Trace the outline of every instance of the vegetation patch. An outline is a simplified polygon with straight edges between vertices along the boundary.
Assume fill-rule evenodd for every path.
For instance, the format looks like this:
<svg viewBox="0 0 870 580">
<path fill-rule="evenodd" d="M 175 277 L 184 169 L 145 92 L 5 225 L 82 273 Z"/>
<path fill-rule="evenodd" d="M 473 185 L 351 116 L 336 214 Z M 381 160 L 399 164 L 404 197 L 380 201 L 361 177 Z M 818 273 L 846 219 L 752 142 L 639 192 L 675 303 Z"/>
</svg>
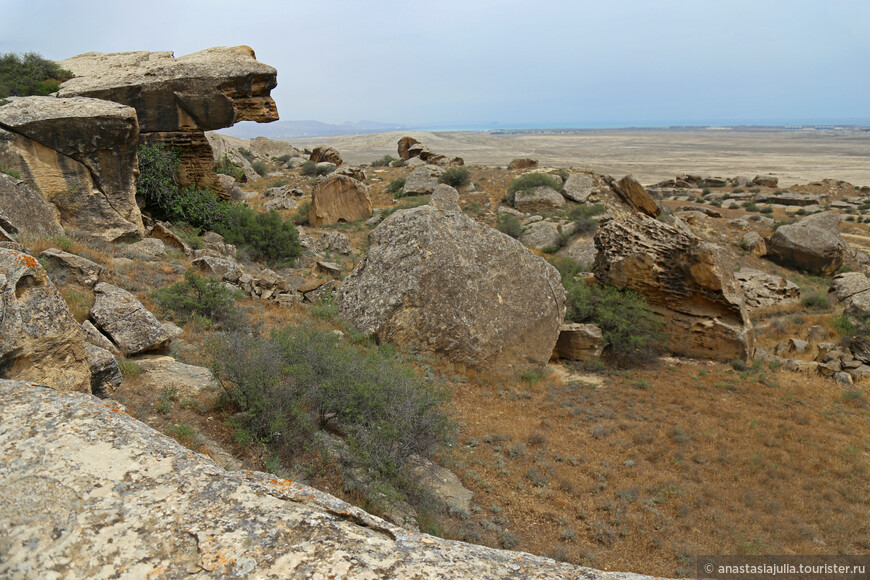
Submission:
<svg viewBox="0 0 870 580">
<path fill-rule="evenodd" d="M 57 91 L 63 81 L 70 79 L 73 75 L 70 71 L 63 69 L 55 62 L 45 59 L 37 53 L 29 52 L 20 56 L 14 53 L 6 53 L 0 56 L 0 99 L 12 96 L 28 96 L 33 95 L 44 96 Z"/>
<path fill-rule="evenodd" d="M 439 183 L 445 184 L 455 188 L 458 188 L 466 185 L 470 183 L 470 177 L 468 169 L 464 167 L 454 167 L 445 170 L 439 178 Z"/>
<path fill-rule="evenodd" d="M 189 269 L 185 274 L 184 280 L 168 287 L 158 289 L 152 292 L 151 296 L 160 307 L 175 320 L 183 323 L 193 318 L 205 327 L 217 324 L 232 328 L 241 325 L 240 315 L 234 308 L 235 300 L 241 297 L 241 291 L 231 291 L 220 279 L 212 277 L 204 277 Z"/>
<path fill-rule="evenodd" d="M 542 173 L 535 172 L 522 175 L 512 180 L 507 189 L 504 199 L 505 202 L 512 206 L 515 204 L 515 196 L 517 192 L 530 189 L 541 186 L 547 186 L 557 191 L 561 190 L 559 184 L 552 176 Z"/>
</svg>

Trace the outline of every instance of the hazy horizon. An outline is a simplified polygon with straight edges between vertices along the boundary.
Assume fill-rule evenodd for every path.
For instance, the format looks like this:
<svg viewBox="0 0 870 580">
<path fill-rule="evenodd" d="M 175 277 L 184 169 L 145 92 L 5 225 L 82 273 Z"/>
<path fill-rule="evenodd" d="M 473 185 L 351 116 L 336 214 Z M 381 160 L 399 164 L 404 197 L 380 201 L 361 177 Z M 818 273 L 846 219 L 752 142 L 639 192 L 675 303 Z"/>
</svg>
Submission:
<svg viewBox="0 0 870 580">
<path fill-rule="evenodd" d="M 278 86 L 273 92 L 282 119 L 315 119 L 331 124 L 370 120 L 412 128 L 467 127 L 644 127 L 732 125 L 870 124 L 870 76 L 865 63 L 870 62 L 870 1 L 848 0 L 820 3 L 777 0 L 733 0 L 721 3 L 703 3 L 690 0 L 628 0 L 610 3 L 545 0 L 533 8 L 517 0 L 445 0 L 437 5 L 384 0 L 363 3 L 337 0 L 327 6 L 293 1 L 266 0 L 248 4 L 245 11 L 225 0 L 154 1 L 132 14 L 127 3 L 92 0 L 71 3 L 43 0 L 2 0 L 4 17 L 0 25 L 0 52 L 37 52 L 57 61 L 88 51 L 172 50 L 179 56 L 214 46 L 246 44 L 254 48 L 260 61 L 278 68 Z"/>
</svg>

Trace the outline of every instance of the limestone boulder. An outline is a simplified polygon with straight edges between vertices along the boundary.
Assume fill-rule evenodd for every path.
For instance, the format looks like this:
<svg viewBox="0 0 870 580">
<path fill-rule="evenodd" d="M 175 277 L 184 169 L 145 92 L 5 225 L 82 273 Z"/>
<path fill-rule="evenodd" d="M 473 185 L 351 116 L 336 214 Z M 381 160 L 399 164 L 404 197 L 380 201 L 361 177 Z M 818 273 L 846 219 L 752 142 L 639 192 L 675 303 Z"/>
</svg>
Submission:
<svg viewBox="0 0 870 580">
<path fill-rule="evenodd" d="M 317 183 L 312 191 L 312 199 L 308 219 L 309 223 L 313 226 L 332 224 L 342 221 L 349 222 L 369 219 L 372 215 L 372 205 L 367 186 L 351 177 L 340 175 L 333 175 Z"/>
<path fill-rule="evenodd" d="M 62 67 L 74 73 L 74 77 L 63 83 L 58 93 L 60 97 L 82 96 L 111 101 L 136 108 L 141 143 L 162 143 L 180 150 L 179 182 L 182 187 L 192 184 L 225 194 L 214 172 L 212 150 L 203 132 L 228 127 L 240 121 L 270 122 L 278 119 L 277 107 L 269 92 L 277 85 L 277 70 L 257 61 L 253 50 L 246 46 L 215 47 L 177 58 L 169 51 L 159 52 L 85 53 L 60 62 Z"/>
<path fill-rule="evenodd" d="M 439 184 L 439 179 L 443 173 L 443 169 L 437 166 L 431 165 L 424 165 L 414 169 L 406 178 L 403 192 L 405 196 L 430 195 Z"/>
<path fill-rule="evenodd" d="M 160 239 L 154 238 L 147 238 L 128 245 L 123 249 L 123 253 L 126 257 L 143 261 L 155 261 L 163 259 L 166 253 L 165 243 Z"/>
<path fill-rule="evenodd" d="M 105 268 L 88 259 L 54 248 L 49 248 L 40 253 L 39 258 L 47 267 L 50 278 L 56 284 L 61 285 L 69 283 L 73 283 L 92 289 L 99 281 Z"/>
<path fill-rule="evenodd" d="M 0 564 L 0 576 L 7 578 L 32 577 L 35 570 L 50 570 L 62 561 L 64 574 L 74 578 L 96 577 L 99 571 L 127 571 L 129 577 L 206 578 L 318 578 L 341 577 L 528 579 L 641 580 L 645 577 L 582 568 L 525 553 L 506 551 L 409 532 L 314 488 L 258 471 L 229 472 L 207 457 L 193 452 L 129 416 L 121 406 L 81 394 L 61 394 L 47 388 L 14 381 L 0 381 L 0 406 L 3 410 L 3 428 L 0 432 L 0 535 L 4 543 L 4 557 Z M 112 541 L 94 541 L 95 530 L 105 530 L 110 521 Z"/>
<path fill-rule="evenodd" d="M 0 226 L 3 230 L 2 237 L 9 241 L 20 232 L 32 237 L 52 237 L 62 235 L 64 231 L 61 225 L 59 210 L 36 190 L 33 185 L 22 179 L 17 179 L 0 171 Z M 11 169 L 8 159 L 2 152 L 8 149 L 8 143 L 14 136 L 0 128 L 0 163 Z"/>
<path fill-rule="evenodd" d="M 0 163 L 17 171 L 33 192 L 38 192 L 44 202 L 55 206 L 59 224 L 66 228 L 77 229 L 108 241 L 112 241 L 144 234 L 141 214 L 135 200 L 136 193 L 138 130 L 136 113 L 133 108 L 119 104 L 91 98 L 59 98 L 34 96 L 12 99 L 0 109 Z M 42 208 L 42 218 L 34 226 L 21 219 L 14 220 L 18 229 L 32 235 L 32 228 L 44 227 L 45 217 L 53 213 Z M 14 204 L 15 200 L 0 202 L 0 209 Z M 33 207 L 12 212 L 13 217 L 24 211 L 38 211 Z M 0 185 L 0 195 L 7 195 L 8 189 Z"/>
<path fill-rule="evenodd" d="M 763 187 L 768 187 L 773 188 L 777 187 L 778 183 L 778 178 L 773 176 L 767 175 L 757 175 L 753 180 L 753 184 Z"/>
<path fill-rule="evenodd" d="M 414 156 L 410 153 L 410 148 L 414 145 L 420 144 L 418 140 L 408 136 L 406 136 L 399 139 L 397 149 L 398 154 L 400 158 L 407 161 Z"/>
<path fill-rule="evenodd" d="M 88 320 L 84 320 L 81 325 L 84 332 L 85 340 L 90 344 L 101 348 L 108 351 L 114 355 L 119 356 L 121 353 L 113 343 Z"/>
<path fill-rule="evenodd" d="M 309 159 L 315 163 L 330 163 L 337 167 L 342 165 L 343 161 L 339 153 L 335 148 L 327 146 L 318 146 L 313 149 Z"/>
<path fill-rule="evenodd" d="M 733 275 L 743 291 L 747 308 L 750 312 L 756 309 L 777 305 L 783 305 L 800 301 L 800 286 L 784 278 L 756 269 L 744 267 Z"/>
<path fill-rule="evenodd" d="M 765 256 L 767 252 L 767 247 L 764 239 L 758 232 L 750 231 L 745 233 L 741 240 L 741 247 L 756 256 L 761 257 Z"/>
<path fill-rule="evenodd" d="M 780 226 L 766 241 L 768 250 L 767 257 L 783 265 L 801 269 L 816 273 L 831 274 L 841 267 L 849 251 L 849 247 L 839 232 L 840 214 L 825 212 L 808 216 L 793 224 Z"/>
<path fill-rule="evenodd" d="M 564 206 L 566 202 L 564 197 L 560 193 L 547 186 L 544 185 L 522 190 L 516 192 L 514 198 L 514 205 L 517 210 L 526 213 L 531 213 L 550 210 Z"/>
<path fill-rule="evenodd" d="M 171 338 L 166 328 L 130 293 L 123 289 L 113 285 L 101 282 L 94 287 L 95 303 L 90 314 L 93 324 L 115 344 L 124 356 L 128 356 L 159 349 L 167 346 Z"/>
<path fill-rule="evenodd" d="M 580 173 L 575 173 L 568 176 L 562 188 L 562 194 L 568 199 L 580 203 L 586 203 L 594 188 L 594 180 L 588 175 Z"/>
<path fill-rule="evenodd" d="M 151 355 L 146 355 L 135 359 L 143 371 L 139 378 L 142 388 L 158 393 L 166 386 L 171 386 L 177 389 L 179 397 L 194 397 L 202 391 L 215 388 L 217 383 L 210 370 L 206 368 L 182 363 L 169 356 Z"/>
<path fill-rule="evenodd" d="M 88 354 L 88 358 L 91 374 L 91 390 L 93 394 L 102 398 L 112 396 L 121 383 L 122 379 L 119 365 L 116 359 L 110 351 L 95 345 L 88 343 L 85 346 Z"/>
<path fill-rule="evenodd" d="M 236 261 L 228 257 L 206 256 L 194 258 L 192 265 L 201 272 L 207 275 L 234 283 L 236 282 L 245 274 Z"/>
<path fill-rule="evenodd" d="M 565 311 L 565 296 L 558 272 L 544 260 L 523 247 L 519 242 L 464 215 L 456 202 L 451 208 L 445 202 L 438 207 L 428 205 L 396 212 L 384 220 L 369 236 L 370 248 L 368 254 L 343 281 L 337 293 L 340 312 L 363 332 L 408 348 L 439 353 L 460 364 L 502 372 L 513 368 L 545 364 L 551 355 Z"/>
<path fill-rule="evenodd" d="M 60 294 L 49 279 L 44 269 L 35 258 L 18 251 L 0 248 L 0 377 L 37 382 L 49 382 L 60 390 L 91 392 L 91 372 L 83 333 Z"/>
<path fill-rule="evenodd" d="M 726 361 L 735 359 L 750 360 L 754 350 L 754 338 L 741 287 L 735 278 L 725 250 L 702 240 L 688 231 L 659 221 L 642 213 L 635 213 L 623 221 L 609 220 L 599 227 L 594 240 L 598 251 L 594 267 L 595 276 L 598 281 L 622 289 L 631 289 L 646 297 L 651 307 L 666 318 L 666 348 L 675 354 Z"/>
<path fill-rule="evenodd" d="M 534 159 L 528 158 L 515 158 L 510 162 L 508 166 L 508 170 L 518 170 L 523 169 L 538 168 L 538 161 Z"/>
<path fill-rule="evenodd" d="M 847 272 L 835 276 L 828 291 L 829 295 L 837 302 L 847 302 L 854 296 L 870 290 L 870 279 L 863 272 Z"/>
<path fill-rule="evenodd" d="M 365 172 L 362 168 L 348 165 L 343 165 L 334 171 L 339 175 L 345 175 L 353 178 L 359 181 L 364 181 L 368 178 Z"/>
<path fill-rule="evenodd" d="M 651 217 L 657 217 L 661 211 L 657 204 L 646 191 L 641 184 L 630 175 L 627 175 L 617 182 L 611 181 L 610 185 L 622 200 L 633 210 L 644 214 Z"/>
<path fill-rule="evenodd" d="M 187 255 L 192 255 L 193 251 L 191 247 L 180 237 L 172 231 L 167 223 L 157 222 L 153 227 L 149 235 L 153 238 L 157 239 L 163 242 L 165 246 L 168 246 Z"/>
<path fill-rule="evenodd" d="M 299 232 L 300 245 L 305 249 L 314 254 L 323 254 L 327 252 L 336 253 L 343 255 L 350 255 L 353 250 L 349 239 L 346 234 L 340 232 L 332 231 L 321 232 L 319 235 L 309 235 L 306 230 L 300 227 Z"/>
<path fill-rule="evenodd" d="M 555 248 L 559 246 L 561 234 L 557 223 L 546 221 L 538 221 L 525 226 L 519 240 L 525 245 L 539 250 L 548 247 Z"/>
<path fill-rule="evenodd" d="M 604 346 L 603 334 L 601 328 L 593 324 L 566 323 L 560 326 L 560 331 L 554 352 L 561 359 L 584 361 L 599 359 L 602 354 Z"/>
<path fill-rule="evenodd" d="M 579 264 L 591 266 L 595 261 L 598 251 L 592 238 L 585 238 L 579 237 L 571 241 L 557 252 L 557 255 L 566 257 L 571 259 Z"/>
<path fill-rule="evenodd" d="M 276 198 L 268 201 L 263 204 L 263 209 L 267 211 L 274 210 L 292 210 L 298 208 L 298 203 L 295 198 L 289 197 L 282 198 Z"/>
</svg>

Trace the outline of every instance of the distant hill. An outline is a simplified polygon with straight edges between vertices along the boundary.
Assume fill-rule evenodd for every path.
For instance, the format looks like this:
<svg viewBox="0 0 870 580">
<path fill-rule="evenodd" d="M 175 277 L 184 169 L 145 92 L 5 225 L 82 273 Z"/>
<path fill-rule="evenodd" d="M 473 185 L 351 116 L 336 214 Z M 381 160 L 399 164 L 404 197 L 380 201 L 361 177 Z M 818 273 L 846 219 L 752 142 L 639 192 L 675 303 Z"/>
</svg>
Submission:
<svg viewBox="0 0 870 580">
<path fill-rule="evenodd" d="M 259 136 L 264 136 L 272 139 L 283 140 L 302 137 L 313 137 L 327 135 L 363 134 L 396 131 L 407 129 L 404 125 L 370 121 L 348 122 L 340 124 L 331 124 L 313 120 L 291 120 L 264 124 L 249 122 L 240 123 L 230 128 L 222 129 L 220 133 L 239 138 L 247 139 Z"/>
</svg>

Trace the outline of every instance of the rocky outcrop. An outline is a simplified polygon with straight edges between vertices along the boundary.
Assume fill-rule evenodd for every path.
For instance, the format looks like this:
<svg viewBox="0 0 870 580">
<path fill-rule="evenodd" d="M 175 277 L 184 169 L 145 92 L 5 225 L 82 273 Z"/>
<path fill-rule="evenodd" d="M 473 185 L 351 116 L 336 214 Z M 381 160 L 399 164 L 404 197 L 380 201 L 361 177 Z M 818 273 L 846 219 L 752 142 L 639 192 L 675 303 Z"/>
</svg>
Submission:
<svg viewBox="0 0 870 580">
<path fill-rule="evenodd" d="M 58 63 L 76 76 L 62 84 L 59 97 L 82 96 L 111 101 L 135 108 L 138 118 L 140 143 L 162 142 L 181 151 L 179 178 L 181 187 L 191 184 L 224 192 L 213 170 L 213 154 L 204 132 L 231 126 L 240 121 L 272 122 L 278 119 L 277 108 L 269 93 L 277 85 L 275 69 L 257 61 L 253 50 L 246 46 L 212 48 L 177 58 L 170 52 L 85 53 Z"/>
<path fill-rule="evenodd" d="M 80 230 L 109 241 L 145 234 L 141 215 L 135 199 L 136 190 L 138 133 L 136 113 L 133 108 L 101 100 L 84 98 L 23 97 L 10 99 L 9 103 L 0 108 L 0 164 L 17 171 L 21 177 L 44 201 L 10 212 L 16 229 L 37 236 L 41 230 L 58 226 Z M 32 226 L 26 215 L 38 212 L 41 216 Z M 2 184 L 0 188 L 0 198 L 14 193 Z M 0 209 L 16 204 L 15 200 L 0 201 Z M 46 208 L 46 203 L 56 207 L 56 213 Z"/>
<path fill-rule="evenodd" d="M 636 213 L 623 221 L 610 220 L 601 225 L 595 237 L 595 243 L 598 250 L 594 270 L 597 281 L 623 289 L 631 289 L 645 296 L 652 308 L 666 318 L 667 349 L 676 354 L 717 360 L 750 359 L 754 350 L 754 338 L 751 324 L 744 305 L 742 291 L 727 262 L 727 254 L 722 248 L 706 242 L 687 231 L 663 223 L 641 213 Z"/>
<path fill-rule="evenodd" d="M 122 407 L 82 394 L 63 394 L 46 387 L 11 381 L 0 381 L 0 406 L 3 410 L 3 428 L 0 432 L 0 532 L 4 556 L 0 563 L 0 577 L 31 577 L 34 571 L 61 569 L 72 578 L 96 577 L 122 570 L 132 577 L 203 578 L 229 577 L 284 578 L 519 578 L 536 579 L 641 580 L 639 576 L 579 568 L 538 556 L 489 548 L 408 532 L 316 489 L 268 474 L 256 472 L 228 472 L 203 455 L 196 454 L 127 415 Z"/>
<path fill-rule="evenodd" d="M 341 221 L 349 222 L 369 219 L 372 215 L 372 204 L 366 185 L 350 177 L 342 175 L 333 175 L 317 183 L 312 191 L 312 199 L 308 217 L 309 223 L 313 226 L 337 223 Z"/>
<path fill-rule="evenodd" d="M 601 328 L 593 324 L 568 323 L 561 325 L 559 336 L 555 349 L 555 354 L 561 359 L 586 361 L 601 358 L 604 346 L 603 334 Z"/>
<path fill-rule="evenodd" d="M 60 223 L 60 211 L 36 190 L 33 185 L 24 180 L 15 178 L 0 171 L 0 227 L 3 231 L 0 236 L 10 241 L 19 231 L 33 237 L 51 237 L 63 234 L 63 229 Z M 7 138 L 13 138 L 11 134 L 0 129 L 0 150 L 4 149 L 4 143 Z M 0 162 L 6 164 L 0 153 Z"/>
<path fill-rule="evenodd" d="M 654 218 L 658 216 L 661 210 L 657 204 L 641 185 L 632 176 L 628 175 L 616 182 L 610 178 L 609 182 L 612 188 L 625 203 L 635 211 L 640 212 Z"/>
<path fill-rule="evenodd" d="M 315 236 L 307 233 L 302 227 L 298 228 L 300 244 L 304 249 L 314 254 L 335 253 L 343 255 L 350 255 L 353 250 L 349 238 L 341 232 L 331 231 L 322 232 Z"/>
<path fill-rule="evenodd" d="M 129 292 L 111 284 L 99 283 L 94 287 L 95 301 L 90 316 L 95 326 L 112 340 L 112 341 L 125 356 L 137 354 L 166 347 L 171 339 L 167 329 Z"/>
<path fill-rule="evenodd" d="M 340 312 L 363 332 L 408 348 L 440 353 L 461 364 L 503 372 L 516 367 L 545 364 L 552 352 L 564 314 L 564 292 L 557 270 L 513 239 L 467 217 L 460 210 L 454 192 L 453 205 L 449 205 L 448 196 L 437 196 L 436 207 L 430 205 L 399 211 L 387 218 L 369 235 L 370 248 L 367 256 L 342 283 L 338 293 Z"/>
<path fill-rule="evenodd" d="M 525 245 L 539 250 L 545 248 L 558 248 L 561 238 L 561 234 L 557 223 L 546 221 L 537 221 L 524 226 L 520 241 Z"/>
<path fill-rule="evenodd" d="M 764 187 L 776 188 L 778 184 L 778 178 L 773 176 L 767 175 L 757 175 L 753 180 L 753 184 Z"/>
<path fill-rule="evenodd" d="M 339 153 L 335 148 L 327 146 L 318 146 L 313 149 L 309 159 L 315 163 L 331 163 L 336 166 L 340 166 L 344 163 Z"/>
<path fill-rule="evenodd" d="M 88 259 L 54 248 L 49 248 L 40 253 L 39 258 L 47 266 L 50 277 L 55 284 L 63 285 L 69 283 L 74 283 L 87 288 L 92 288 L 98 283 L 103 271 L 103 267 Z"/>
<path fill-rule="evenodd" d="M 796 284 L 779 276 L 773 275 L 760 270 L 745 267 L 734 274 L 735 278 L 743 291 L 747 309 L 751 311 L 760 308 L 791 303 L 800 300 L 800 287 Z"/>
<path fill-rule="evenodd" d="M 564 197 L 560 193 L 545 185 L 541 185 L 533 188 L 517 191 L 514 196 L 514 205 L 517 210 L 526 213 L 531 213 L 550 210 L 564 206 L 566 202 Z"/>
<path fill-rule="evenodd" d="M 95 345 L 88 343 L 85 346 L 88 354 L 88 358 L 91 374 L 91 390 L 93 394 L 102 398 L 112 396 L 121 383 L 122 379 L 119 365 L 116 359 L 110 351 Z"/>
<path fill-rule="evenodd" d="M 400 158 L 406 161 L 412 158 L 412 156 L 410 152 L 410 148 L 414 145 L 420 144 L 418 140 L 408 136 L 406 136 L 399 139 L 397 149 L 398 154 Z"/>
<path fill-rule="evenodd" d="M 515 170 L 537 168 L 538 166 L 538 161 L 534 159 L 528 158 L 515 158 L 510 162 L 508 166 L 508 170 Z"/>
<path fill-rule="evenodd" d="M 414 169 L 406 178 L 403 190 L 404 196 L 430 195 L 439 184 L 439 180 L 444 170 L 434 165 L 424 165 Z"/>
<path fill-rule="evenodd" d="M 141 387 L 159 393 L 167 384 L 177 389 L 178 397 L 194 397 L 204 390 L 211 389 L 217 386 L 216 380 L 209 369 L 183 363 L 169 356 L 146 355 L 135 360 L 142 370 L 139 380 Z"/>
<path fill-rule="evenodd" d="M 91 372 L 83 333 L 60 294 L 50 281 L 45 271 L 36 259 L 22 252 L 0 248 L 0 377 L 51 383 L 61 390 L 91 392 Z"/>
<path fill-rule="evenodd" d="M 840 214 L 828 212 L 808 216 L 795 223 L 779 227 L 767 240 L 767 257 L 781 264 L 817 273 L 831 274 L 841 267 L 849 249 L 847 244 L 839 232 Z"/>
<path fill-rule="evenodd" d="M 594 180 L 588 175 L 580 173 L 575 173 L 568 176 L 562 188 L 562 194 L 568 199 L 580 203 L 586 203 L 594 188 Z"/>
</svg>

